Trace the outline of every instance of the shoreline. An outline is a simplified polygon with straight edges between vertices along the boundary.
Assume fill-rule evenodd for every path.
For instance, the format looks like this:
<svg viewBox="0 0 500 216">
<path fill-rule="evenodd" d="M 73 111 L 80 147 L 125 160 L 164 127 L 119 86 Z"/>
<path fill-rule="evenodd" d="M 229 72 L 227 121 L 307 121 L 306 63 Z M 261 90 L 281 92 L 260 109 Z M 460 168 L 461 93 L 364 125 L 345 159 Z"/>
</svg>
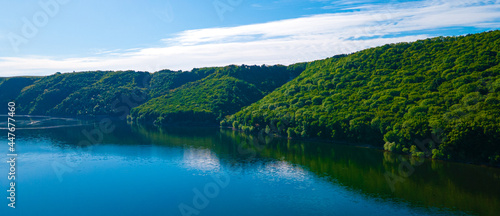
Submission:
<svg viewBox="0 0 500 216">
<path fill-rule="evenodd" d="M 240 129 L 235 128 L 230 126 L 221 126 L 216 124 L 212 124 L 200 123 L 199 124 L 185 123 L 162 125 L 156 125 L 152 123 L 147 124 L 138 122 L 131 122 L 126 119 L 122 119 L 117 116 L 102 115 L 94 116 L 56 116 L 34 115 L 17 115 L 22 117 L 31 118 L 51 118 L 64 119 L 89 120 L 100 120 L 108 118 L 114 121 L 124 122 L 128 125 L 132 125 L 145 127 L 148 129 L 173 128 L 194 127 L 216 128 L 225 129 L 229 129 L 246 135 L 250 135 L 249 134 Z M 349 146 L 363 148 L 368 148 L 403 156 L 410 158 L 415 157 L 410 154 L 403 154 L 384 150 L 383 145 L 379 146 L 374 144 L 365 143 L 361 143 L 351 142 L 343 140 L 335 140 L 315 137 L 307 138 L 296 137 L 290 138 L 279 135 L 275 133 L 271 133 L 273 135 L 267 134 L 267 136 L 271 136 L 276 138 L 283 139 L 299 141 L 313 142 L 317 142 L 325 144 L 331 144 Z M 464 160 L 454 160 L 438 159 L 434 159 L 430 157 L 422 157 L 425 159 L 439 161 L 456 163 L 473 165 L 477 166 L 495 168 L 500 170 L 500 165 L 492 165 L 486 162 L 480 163 Z M 73 125 L 76 126 L 85 126 L 83 125 Z M 250 133 L 251 135 L 255 135 L 255 133 Z"/>
<path fill-rule="evenodd" d="M 379 147 L 375 145 L 366 143 L 354 143 L 347 141 L 336 140 L 313 137 L 315 138 L 290 138 L 275 134 L 272 135 L 277 138 L 291 140 L 310 142 L 317 142 L 327 144 L 341 145 L 348 146 L 363 148 L 368 148 L 381 151 L 382 152 L 387 152 L 392 154 L 399 155 L 409 158 L 415 157 L 410 154 L 403 154 L 384 150 L 383 146 Z M 422 157 L 424 159 L 443 162 L 465 164 L 477 166 L 493 168 L 500 169 L 500 165 L 492 165 L 488 163 L 477 163 L 469 161 L 454 160 L 434 159 L 431 157 Z M 220 126 L 220 128 L 225 129 L 230 129 L 236 131 L 245 134 L 249 135 L 242 130 L 227 126 L 226 127 Z"/>
</svg>

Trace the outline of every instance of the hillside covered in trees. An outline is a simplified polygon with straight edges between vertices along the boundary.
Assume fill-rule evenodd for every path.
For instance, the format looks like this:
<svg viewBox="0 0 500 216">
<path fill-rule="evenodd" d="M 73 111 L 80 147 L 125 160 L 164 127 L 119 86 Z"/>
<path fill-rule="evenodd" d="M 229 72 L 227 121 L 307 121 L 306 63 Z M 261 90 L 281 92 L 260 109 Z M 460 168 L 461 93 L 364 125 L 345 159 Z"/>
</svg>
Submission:
<svg viewBox="0 0 500 216">
<path fill-rule="evenodd" d="M 223 116 L 235 113 L 243 107 L 251 104 L 298 75 L 304 70 L 304 63 L 290 66 L 237 66 L 198 68 L 191 71 L 178 71 L 164 70 L 153 73 L 130 71 L 99 71 L 68 73 L 57 73 L 53 75 L 44 77 L 16 77 L 0 79 L 0 102 L 6 104 L 10 101 L 15 101 L 17 105 L 17 114 L 43 115 L 80 117 L 107 116 L 122 116 L 130 114 L 131 109 L 144 103 L 132 113 L 132 118 L 138 122 L 147 124 L 157 122 L 157 124 L 172 123 L 171 118 L 187 123 L 219 125 L 219 121 Z"/>
<path fill-rule="evenodd" d="M 168 90 L 197 79 L 197 76 L 203 76 L 203 73 L 186 73 L 179 71 L 173 71 L 165 70 L 151 74 L 146 72 L 124 71 L 112 72 L 114 71 L 98 71 L 56 74 L 50 76 L 33 78 L 25 77 L 19 77 L 5 78 L 5 81 L 0 81 L 0 102 L 5 104 L 9 101 L 16 101 L 17 110 L 17 114 L 43 115 L 62 116 L 88 116 L 111 115 L 117 113 L 116 108 L 125 105 L 132 107 L 136 106 L 145 102 L 150 98 L 168 91 Z"/>
<path fill-rule="evenodd" d="M 218 124 L 222 118 L 238 111 L 243 107 L 257 101 L 275 89 L 298 75 L 304 70 L 305 64 L 299 63 L 288 67 L 282 66 L 235 66 L 233 65 L 222 68 L 214 68 L 214 72 L 208 76 L 200 80 L 186 84 L 160 97 L 153 99 L 131 111 L 130 119 L 134 122 L 145 123 L 153 123 L 157 125 L 200 124 Z"/>
<path fill-rule="evenodd" d="M 340 55 L 324 60 L 312 62 L 300 76 L 279 88 L 259 101 L 222 121 L 222 125 L 232 126 L 250 132 L 263 130 L 289 137 L 313 137 L 383 145 L 386 150 L 408 153 L 417 156 L 427 155 L 438 158 L 500 163 L 500 30 L 472 35 L 457 37 L 440 37 L 409 43 L 392 44 L 365 50 L 348 55 Z"/>
</svg>

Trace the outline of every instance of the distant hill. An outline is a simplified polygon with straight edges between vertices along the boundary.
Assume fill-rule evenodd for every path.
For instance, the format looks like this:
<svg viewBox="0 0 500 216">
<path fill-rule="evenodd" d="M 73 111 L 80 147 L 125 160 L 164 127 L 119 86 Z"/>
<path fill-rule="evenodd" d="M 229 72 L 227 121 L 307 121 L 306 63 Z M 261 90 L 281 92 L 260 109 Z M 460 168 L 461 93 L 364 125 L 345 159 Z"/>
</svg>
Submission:
<svg viewBox="0 0 500 216">
<path fill-rule="evenodd" d="M 203 68 L 194 69 L 190 71 L 178 71 L 164 70 L 153 73 L 130 71 L 97 71 L 70 73 L 57 73 L 50 76 L 33 78 L 27 77 L 0 78 L 0 100 L 5 104 L 10 101 L 15 101 L 17 105 L 17 114 L 64 116 L 127 116 L 132 108 L 141 105 L 132 113 L 131 118 L 135 121 L 142 123 L 154 123 L 160 124 L 175 123 L 170 119 L 176 119 L 176 123 L 199 124 L 211 124 L 218 125 L 223 116 L 235 113 L 243 107 L 255 102 L 270 92 L 298 75 L 304 70 L 305 63 L 288 66 L 235 66 Z"/>
<path fill-rule="evenodd" d="M 127 71 L 97 71 L 70 73 L 57 73 L 50 76 L 33 78 L 25 77 L 0 78 L 0 102 L 16 101 L 17 107 L 17 114 L 65 116 L 86 116 L 113 115 L 118 113 L 117 109 L 126 105 L 129 109 L 141 104 L 154 97 L 165 94 L 170 90 L 186 83 L 200 79 L 208 75 L 212 71 L 203 69 L 195 69 L 192 73 L 186 72 L 165 70 L 154 73 Z"/>
<path fill-rule="evenodd" d="M 68 73 L 62 74 L 58 73 L 50 76 L 44 77 L 36 81 L 32 84 L 22 89 L 18 96 L 15 100 L 17 104 L 17 114 L 31 114 L 44 115 L 49 113 L 47 112 L 59 104 L 70 95 L 86 87 L 91 85 L 99 80 L 106 74 L 110 72 L 85 72 L 83 73 Z"/>
<path fill-rule="evenodd" d="M 250 132 L 264 129 L 287 137 L 313 137 L 383 145 L 387 150 L 410 153 L 416 156 L 431 154 L 435 158 L 464 159 L 496 163 L 500 161 L 500 30 L 478 34 L 456 37 L 440 37 L 409 43 L 391 44 L 358 52 L 348 55 L 340 55 L 328 59 L 312 62 L 300 76 L 277 89 L 256 103 L 223 120 L 222 125 L 233 126 Z"/>
</svg>

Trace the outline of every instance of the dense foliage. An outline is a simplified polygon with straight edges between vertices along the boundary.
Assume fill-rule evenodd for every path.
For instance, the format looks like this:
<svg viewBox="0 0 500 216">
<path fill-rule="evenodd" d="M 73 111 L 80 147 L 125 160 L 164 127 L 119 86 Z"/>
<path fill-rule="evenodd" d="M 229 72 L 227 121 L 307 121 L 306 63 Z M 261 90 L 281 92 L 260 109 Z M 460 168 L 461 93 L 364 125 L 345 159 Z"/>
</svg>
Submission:
<svg viewBox="0 0 500 216">
<path fill-rule="evenodd" d="M 221 124 L 252 132 L 262 130 L 290 137 L 318 137 L 384 145 L 385 149 L 398 152 L 410 153 L 416 156 L 428 155 L 435 158 L 462 159 L 496 163 L 500 161 L 500 30 L 472 35 L 456 37 L 440 37 L 409 43 L 392 44 L 365 50 L 348 55 L 340 55 L 324 60 L 312 62 L 300 76 L 279 88 L 258 102 L 223 120 Z"/>
<path fill-rule="evenodd" d="M 215 72 L 215 68 L 202 68 L 200 69 L 196 68 L 189 72 L 178 71 L 164 70 L 153 73 L 151 79 L 151 83 L 149 95 L 152 98 L 158 97 L 166 94 L 171 90 L 181 86 L 187 83 L 199 80 Z"/>
<path fill-rule="evenodd" d="M 158 125 L 177 124 L 217 124 L 224 116 L 232 114 L 238 111 L 243 107 L 257 101 L 267 94 L 299 74 L 304 70 L 305 64 L 297 64 L 288 67 L 282 66 L 237 66 L 233 65 L 221 68 L 207 68 L 214 72 L 208 76 L 200 80 L 186 84 L 160 97 L 153 99 L 131 111 L 131 120 L 135 122 L 146 123 L 154 123 Z"/>
<path fill-rule="evenodd" d="M 125 106 L 129 108 L 134 107 L 145 102 L 148 98 L 148 88 L 151 75 L 146 72 L 124 71 L 112 72 L 107 73 L 90 83 L 87 83 L 86 86 L 70 94 L 54 107 L 48 109 L 47 113 L 51 115 L 66 115 L 70 116 L 91 115 L 109 115 L 118 114 L 117 109 Z"/>
<path fill-rule="evenodd" d="M 132 116 L 142 123 L 155 121 L 159 119 L 158 123 L 170 123 L 174 120 L 197 124 L 202 123 L 218 124 L 218 118 L 235 113 L 243 107 L 257 101 L 270 92 L 296 76 L 304 70 L 305 64 L 296 64 L 288 67 L 282 66 L 235 66 L 204 68 L 193 69 L 189 72 L 164 70 L 153 73 L 129 71 L 101 71 L 55 74 L 50 76 L 37 78 L 24 77 L 0 78 L 0 101 L 8 102 L 14 99 L 17 104 L 17 114 L 51 115 L 56 116 L 84 116 L 115 115 L 123 117 L 129 114 L 131 109 L 148 101 L 145 105 L 140 107 Z M 173 103 L 177 105 L 167 105 Z"/>
<path fill-rule="evenodd" d="M 104 76 L 107 72 L 90 72 L 86 73 L 74 73 L 62 74 L 58 73 L 41 79 L 34 83 L 34 84 L 23 89 L 20 94 L 16 99 L 18 106 L 18 112 L 28 114 L 47 114 L 49 110 L 55 107 L 70 95 L 96 82 Z"/>
<path fill-rule="evenodd" d="M 48 114 L 68 116 L 83 115 L 93 115 L 98 113 L 88 111 L 87 107 L 94 107 L 99 104 L 93 99 L 111 91 L 118 92 L 119 90 L 113 88 L 130 86 L 127 82 L 131 82 L 130 78 L 125 74 L 134 75 L 135 73 L 131 71 L 127 72 L 96 71 L 92 72 L 66 73 L 63 74 L 59 73 L 50 76 L 39 78 L 34 82 L 32 81 L 27 85 L 16 85 L 16 87 L 23 89 L 16 92 L 9 90 L 5 91 L 1 91 L 1 96 L 12 95 L 17 105 L 17 114 L 36 114 L 43 115 Z M 0 84 L 0 88 L 12 89 L 5 82 Z M 78 101 L 78 96 L 84 94 L 85 98 L 81 101 Z M 108 98 L 103 98 L 101 102 L 109 103 Z M 96 92 L 93 94 L 87 94 L 91 91 Z M 80 106 L 83 102 L 86 106 L 84 107 Z M 107 115 L 112 111 L 106 111 Z"/>
</svg>

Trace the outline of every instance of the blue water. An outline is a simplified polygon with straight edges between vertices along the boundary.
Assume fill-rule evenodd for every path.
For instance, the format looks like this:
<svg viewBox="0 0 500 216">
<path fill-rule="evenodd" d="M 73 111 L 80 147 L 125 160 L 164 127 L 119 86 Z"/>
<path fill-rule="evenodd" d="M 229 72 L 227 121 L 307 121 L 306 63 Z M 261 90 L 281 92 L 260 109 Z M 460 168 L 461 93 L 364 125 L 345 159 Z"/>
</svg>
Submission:
<svg viewBox="0 0 500 216">
<path fill-rule="evenodd" d="M 473 206 L 459 206 L 460 202 L 477 199 L 477 194 L 438 183 L 427 183 L 421 179 L 432 178 L 429 173 L 412 175 L 392 192 L 383 180 L 385 157 L 383 152 L 371 149 L 319 143 L 292 141 L 275 138 L 268 139 L 262 148 L 247 147 L 252 138 L 230 130 L 215 128 L 189 128 L 164 131 L 136 128 L 124 125 L 111 133 L 104 135 L 102 141 L 88 146 L 78 146 L 79 141 L 88 139 L 80 133 L 86 127 L 78 127 L 19 131 L 17 140 L 16 209 L 6 207 L 9 202 L 5 197 L 0 209 L 0 215 L 310 215 L 417 215 L 486 214 L 499 208 L 493 206 L 498 203 L 497 185 L 487 194 L 479 194 L 485 199 Z M 437 193 L 456 193 L 466 198 L 453 202 L 437 198 L 429 204 L 419 195 L 420 187 L 434 187 Z M 9 165 L 2 162 L 0 169 L 0 182 L 3 187 L 2 196 L 7 197 L 8 182 L 7 177 Z M 443 173 L 457 165 L 441 165 L 437 172 Z M 485 169 L 481 178 L 497 171 L 474 166 L 474 169 Z M 354 154 L 352 161 L 341 156 L 336 159 L 335 154 L 349 155 Z M 6 151 L 2 151 L 1 160 L 7 161 Z M 495 183 L 500 180 L 494 176 L 488 181 Z M 373 160 L 380 160 L 379 164 L 370 164 Z M 420 182 L 417 188 L 412 181 Z M 425 163 L 420 170 L 427 170 Z M 377 159 L 361 160 L 372 157 Z"/>
</svg>

